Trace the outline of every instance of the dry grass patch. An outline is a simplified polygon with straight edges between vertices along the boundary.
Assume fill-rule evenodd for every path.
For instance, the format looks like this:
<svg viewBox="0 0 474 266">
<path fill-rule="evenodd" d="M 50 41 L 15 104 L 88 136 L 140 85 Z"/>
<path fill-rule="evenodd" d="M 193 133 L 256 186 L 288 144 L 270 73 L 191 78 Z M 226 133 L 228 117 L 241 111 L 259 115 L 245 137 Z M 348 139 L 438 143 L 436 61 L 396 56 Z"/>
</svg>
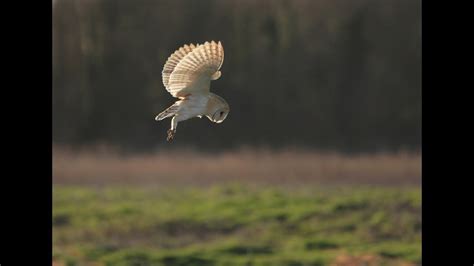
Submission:
<svg viewBox="0 0 474 266">
<path fill-rule="evenodd" d="M 321 153 L 302 151 L 280 151 L 276 152 L 244 150 L 214 154 L 207 154 L 188 151 L 179 151 L 158 153 L 151 155 L 122 155 L 112 152 L 73 152 L 55 148 L 53 154 L 53 182 L 60 184 L 108 184 L 112 183 L 125 184 L 181 184 L 204 185 L 219 182 L 244 182 L 290 184 L 324 183 L 331 184 L 363 184 L 386 185 L 419 185 L 421 180 L 421 155 L 408 153 L 355 155 L 351 156 L 331 153 Z"/>
</svg>

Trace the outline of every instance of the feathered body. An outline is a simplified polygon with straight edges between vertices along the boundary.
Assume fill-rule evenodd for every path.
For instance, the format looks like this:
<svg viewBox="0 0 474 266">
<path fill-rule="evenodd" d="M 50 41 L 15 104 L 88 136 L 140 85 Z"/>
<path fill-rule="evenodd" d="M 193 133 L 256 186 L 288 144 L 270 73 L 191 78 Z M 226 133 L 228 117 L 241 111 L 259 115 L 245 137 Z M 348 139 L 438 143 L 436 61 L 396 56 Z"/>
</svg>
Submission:
<svg viewBox="0 0 474 266">
<path fill-rule="evenodd" d="M 230 110 L 229 106 L 225 100 L 219 96 L 210 92 L 210 82 L 219 78 L 222 74 L 219 70 L 222 65 L 224 57 L 223 48 L 220 42 L 216 43 L 214 41 L 195 46 L 192 44 L 184 46 L 174 52 L 168 59 L 163 69 L 162 76 L 164 86 L 171 95 L 180 99 L 171 106 L 155 117 L 159 121 L 172 116 L 171 127 L 168 131 L 168 141 L 173 139 L 178 123 L 191 118 L 205 116 L 213 122 L 220 123 L 224 121 Z"/>
</svg>

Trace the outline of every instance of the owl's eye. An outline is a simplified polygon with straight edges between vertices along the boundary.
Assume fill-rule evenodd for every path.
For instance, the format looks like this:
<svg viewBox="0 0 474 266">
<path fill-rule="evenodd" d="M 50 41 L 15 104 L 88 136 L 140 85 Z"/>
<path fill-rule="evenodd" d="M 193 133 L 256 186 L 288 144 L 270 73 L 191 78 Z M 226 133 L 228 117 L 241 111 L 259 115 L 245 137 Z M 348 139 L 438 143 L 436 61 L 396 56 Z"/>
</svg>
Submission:
<svg viewBox="0 0 474 266">
<path fill-rule="evenodd" d="M 220 113 L 220 115 L 221 117 L 224 113 L 222 110 Z"/>
</svg>

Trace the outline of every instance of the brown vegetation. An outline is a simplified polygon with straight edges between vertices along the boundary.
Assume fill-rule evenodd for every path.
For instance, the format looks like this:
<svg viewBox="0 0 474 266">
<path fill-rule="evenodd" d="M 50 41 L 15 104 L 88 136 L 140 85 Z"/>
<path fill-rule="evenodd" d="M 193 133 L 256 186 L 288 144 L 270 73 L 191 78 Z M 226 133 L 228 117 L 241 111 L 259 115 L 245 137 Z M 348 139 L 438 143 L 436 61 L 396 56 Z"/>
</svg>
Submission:
<svg viewBox="0 0 474 266">
<path fill-rule="evenodd" d="M 401 185 L 419 185 L 421 180 L 421 155 L 401 152 L 392 154 L 346 155 L 331 153 L 320 153 L 290 150 L 274 152 L 267 151 L 245 150 L 212 154 L 206 154 L 189 151 L 162 152 L 151 155 L 121 155 L 109 151 L 101 152 L 93 151 L 74 152 L 55 148 L 53 154 L 53 181 L 57 184 L 151 184 L 196 184 L 205 185 L 217 182 L 239 182 L 288 184 L 293 185 L 313 183 L 336 184 Z"/>
</svg>

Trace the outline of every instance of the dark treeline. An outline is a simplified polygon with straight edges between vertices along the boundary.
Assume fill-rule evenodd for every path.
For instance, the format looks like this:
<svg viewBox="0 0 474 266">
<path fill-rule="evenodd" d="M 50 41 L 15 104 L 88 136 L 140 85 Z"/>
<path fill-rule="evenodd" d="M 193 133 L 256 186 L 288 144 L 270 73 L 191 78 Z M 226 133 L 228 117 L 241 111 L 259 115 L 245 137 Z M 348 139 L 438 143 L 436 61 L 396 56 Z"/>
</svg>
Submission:
<svg viewBox="0 0 474 266">
<path fill-rule="evenodd" d="M 241 146 L 276 147 L 295 146 L 343 151 L 363 151 L 407 149 L 418 149 L 421 144 L 421 2 L 411 0 L 360 0 L 356 1 L 326 0 L 201 0 L 197 1 L 105 0 L 55 0 L 53 4 L 53 139 L 55 143 L 76 146 L 104 143 L 130 150 L 143 151 L 171 146 L 211 149 L 227 149 Z M 174 99 L 165 91 L 161 81 L 161 70 L 168 56 L 184 43 L 201 43 L 208 40 L 223 41 L 225 56 L 221 79 L 211 83 L 211 91 L 225 98 L 231 106 L 231 112 L 223 124 L 213 124 L 206 119 L 192 119 L 179 124 L 174 144 L 166 143 L 166 131 L 170 125 L 169 119 L 160 123 L 153 120 L 155 115 L 173 103 Z"/>
</svg>

